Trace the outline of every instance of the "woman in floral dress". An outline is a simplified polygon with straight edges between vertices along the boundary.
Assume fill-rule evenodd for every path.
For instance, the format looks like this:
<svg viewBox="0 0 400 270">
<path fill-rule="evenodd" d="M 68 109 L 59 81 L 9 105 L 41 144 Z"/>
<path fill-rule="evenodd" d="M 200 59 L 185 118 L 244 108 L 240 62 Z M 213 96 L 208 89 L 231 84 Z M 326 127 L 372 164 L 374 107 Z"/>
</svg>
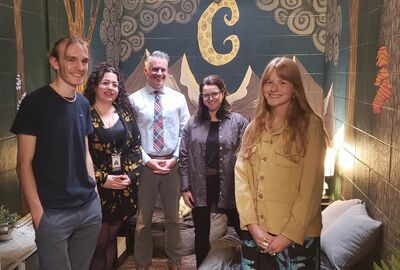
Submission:
<svg viewBox="0 0 400 270">
<path fill-rule="evenodd" d="M 95 253 L 92 260 L 90 269 L 116 269 L 117 255 L 117 234 L 122 225 L 126 222 L 128 218 L 136 213 L 137 203 L 137 181 L 139 177 L 141 164 L 140 134 L 134 118 L 134 112 L 129 102 L 119 70 L 106 63 L 101 63 L 89 76 L 84 93 L 91 105 L 91 115 L 93 123 L 94 131 L 89 137 L 89 149 L 94 163 L 97 186 L 101 201 L 103 219 L 102 228 L 100 232 Z"/>
</svg>

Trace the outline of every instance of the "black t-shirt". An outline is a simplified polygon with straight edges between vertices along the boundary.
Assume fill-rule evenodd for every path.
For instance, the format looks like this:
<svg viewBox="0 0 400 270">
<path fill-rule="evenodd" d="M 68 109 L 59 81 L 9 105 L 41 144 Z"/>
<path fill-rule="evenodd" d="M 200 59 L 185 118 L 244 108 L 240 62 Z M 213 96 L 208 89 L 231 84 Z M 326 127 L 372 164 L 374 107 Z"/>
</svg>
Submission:
<svg viewBox="0 0 400 270">
<path fill-rule="evenodd" d="M 17 134 L 25 134 L 35 136 L 36 140 L 35 152 L 32 163 L 33 171 L 36 182 L 38 194 L 43 207 L 49 209 L 74 209 L 82 207 L 96 198 L 95 181 L 87 174 L 85 143 L 85 137 L 93 131 L 89 110 L 89 103 L 86 98 L 79 94 L 74 102 L 68 102 L 56 93 L 51 87 L 47 85 L 33 92 L 24 98 L 10 131 Z"/>
<path fill-rule="evenodd" d="M 219 121 L 215 121 L 217 122 L 210 122 L 210 129 L 207 137 L 206 144 L 206 155 L 205 153 L 206 161 L 206 166 L 212 168 L 219 170 Z"/>
</svg>

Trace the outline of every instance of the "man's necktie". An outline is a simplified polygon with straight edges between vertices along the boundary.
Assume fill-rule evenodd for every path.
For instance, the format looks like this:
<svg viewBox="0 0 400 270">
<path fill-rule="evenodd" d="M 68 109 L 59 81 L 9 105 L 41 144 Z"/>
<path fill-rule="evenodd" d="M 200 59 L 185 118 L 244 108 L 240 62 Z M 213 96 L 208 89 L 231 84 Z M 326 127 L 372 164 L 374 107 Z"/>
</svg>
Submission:
<svg viewBox="0 0 400 270">
<path fill-rule="evenodd" d="M 158 152 L 159 152 L 163 149 L 164 145 L 164 141 L 163 122 L 162 111 L 161 92 L 159 91 L 154 91 L 155 96 L 154 105 L 154 122 L 153 127 L 154 125 L 153 132 L 153 148 Z"/>
</svg>

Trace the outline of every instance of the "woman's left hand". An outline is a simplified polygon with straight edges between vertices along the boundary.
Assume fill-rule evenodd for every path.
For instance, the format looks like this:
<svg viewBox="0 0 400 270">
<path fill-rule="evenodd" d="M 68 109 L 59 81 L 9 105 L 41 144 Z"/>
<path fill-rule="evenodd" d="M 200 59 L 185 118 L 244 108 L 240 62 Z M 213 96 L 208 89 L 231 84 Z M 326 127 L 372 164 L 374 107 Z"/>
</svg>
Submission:
<svg viewBox="0 0 400 270">
<path fill-rule="evenodd" d="M 280 235 L 275 236 L 271 242 L 270 240 L 268 247 L 264 249 L 263 253 L 268 253 L 273 256 L 280 252 L 291 245 L 293 242 L 291 240 L 280 234 Z"/>
</svg>

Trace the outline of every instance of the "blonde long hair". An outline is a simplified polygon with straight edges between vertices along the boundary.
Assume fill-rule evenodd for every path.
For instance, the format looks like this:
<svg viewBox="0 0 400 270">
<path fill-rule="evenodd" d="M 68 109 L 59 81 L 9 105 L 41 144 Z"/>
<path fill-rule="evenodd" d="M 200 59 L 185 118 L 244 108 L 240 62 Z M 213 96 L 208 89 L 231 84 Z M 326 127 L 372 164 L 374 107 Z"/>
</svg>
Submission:
<svg viewBox="0 0 400 270">
<path fill-rule="evenodd" d="M 307 100 L 301 78 L 300 72 L 298 67 L 294 61 L 285 57 L 277 57 L 268 63 L 265 69 L 262 77 L 259 97 L 253 121 L 248 127 L 245 135 L 242 140 L 242 144 L 239 153 L 239 155 L 247 160 L 254 151 L 254 147 L 261 138 L 261 134 L 265 126 L 265 120 L 271 113 L 271 108 L 266 101 L 263 94 L 263 89 L 264 85 L 269 79 L 274 69 L 279 77 L 292 83 L 293 85 L 294 95 L 287 114 L 286 121 L 289 128 L 288 136 L 285 139 L 286 141 L 284 149 L 284 153 L 288 154 L 292 152 L 293 144 L 297 148 L 294 150 L 304 156 L 307 143 L 307 130 L 311 114 L 316 115 L 313 111 Z"/>
</svg>

